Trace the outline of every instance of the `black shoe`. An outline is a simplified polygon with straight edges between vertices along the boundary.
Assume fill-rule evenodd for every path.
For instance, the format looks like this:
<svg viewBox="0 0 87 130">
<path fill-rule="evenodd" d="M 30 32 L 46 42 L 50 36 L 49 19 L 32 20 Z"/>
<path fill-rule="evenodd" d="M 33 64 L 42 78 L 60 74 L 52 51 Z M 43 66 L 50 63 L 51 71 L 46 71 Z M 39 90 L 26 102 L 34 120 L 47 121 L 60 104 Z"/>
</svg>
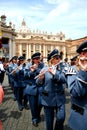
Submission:
<svg viewBox="0 0 87 130">
<path fill-rule="evenodd" d="M 41 122 L 41 117 L 38 118 L 38 123 Z"/>
<path fill-rule="evenodd" d="M 23 107 L 19 108 L 20 111 L 24 110 L 23 109 Z"/>
<path fill-rule="evenodd" d="M 16 98 L 14 98 L 14 101 L 16 101 Z"/>
<path fill-rule="evenodd" d="M 33 126 L 38 127 L 38 123 L 36 122 L 32 122 Z"/>
<path fill-rule="evenodd" d="M 29 110 L 29 106 L 27 104 L 24 108 L 27 110 Z"/>
</svg>

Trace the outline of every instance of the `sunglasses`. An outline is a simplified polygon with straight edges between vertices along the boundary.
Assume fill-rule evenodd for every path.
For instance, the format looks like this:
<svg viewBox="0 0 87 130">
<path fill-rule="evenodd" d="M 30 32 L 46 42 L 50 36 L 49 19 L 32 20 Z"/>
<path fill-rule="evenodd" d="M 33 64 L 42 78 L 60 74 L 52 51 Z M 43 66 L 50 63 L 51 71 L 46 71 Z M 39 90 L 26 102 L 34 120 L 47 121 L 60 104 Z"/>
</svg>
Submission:
<svg viewBox="0 0 87 130">
<path fill-rule="evenodd" d="M 59 56 L 57 56 L 55 57 L 53 58 L 57 60 L 59 59 Z"/>
<path fill-rule="evenodd" d="M 39 60 L 41 58 L 37 57 L 39 58 L 34 58 L 34 60 Z"/>
</svg>

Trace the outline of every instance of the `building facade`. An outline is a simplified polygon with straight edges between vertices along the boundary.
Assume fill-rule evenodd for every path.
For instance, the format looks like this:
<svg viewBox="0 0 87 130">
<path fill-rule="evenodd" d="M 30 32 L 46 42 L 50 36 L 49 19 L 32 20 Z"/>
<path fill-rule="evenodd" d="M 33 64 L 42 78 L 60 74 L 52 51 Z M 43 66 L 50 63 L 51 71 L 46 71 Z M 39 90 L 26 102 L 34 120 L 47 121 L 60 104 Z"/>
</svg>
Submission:
<svg viewBox="0 0 87 130">
<path fill-rule="evenodd" d="M 72 39 L 66 40 L 66 56 L 69 60 L 70 59 L 74 56 L 76 55 L 76 51 L 78 46 L 86 40 L 87 40 L 87 36 L 82 38 L 71 40 Z"/>
<path fill-rule="evenodd" d="M 47 55 L 55 48 L 56 48 L 63 54 L 63 58 L 67 57 L 66 56 L 66 47 L 65 38 L 65 34 L 61 33 L 63 32 L 58 33 L 55 35 L 51 34 L 53 33 L 48 34 L 47 32 L 42 32 L 37 29 L 35 32 L 35 30 L 31 31 L 27 26 L 25 21 L 23 20 L 20 28 L 18 28 L 20 29 L 15 32 L 17 33 L 16 40 L 16 55 L 21 56 L 19 55 L 24 55 L 26 59 L 31 58 L 31 55 L 36 52 L 41 52 L 42 56 L 44 61 L 46 61 Z"/>
</svg>

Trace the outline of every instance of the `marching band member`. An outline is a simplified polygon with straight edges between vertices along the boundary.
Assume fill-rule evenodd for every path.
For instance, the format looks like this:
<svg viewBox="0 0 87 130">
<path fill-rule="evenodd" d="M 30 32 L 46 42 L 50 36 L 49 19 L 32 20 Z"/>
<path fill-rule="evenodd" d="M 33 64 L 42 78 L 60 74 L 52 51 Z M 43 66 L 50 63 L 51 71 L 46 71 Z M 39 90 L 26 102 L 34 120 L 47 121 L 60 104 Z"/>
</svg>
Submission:
<svg viewBox="0 0 87 130">
<path fill-rule="evenodd" d="M 61 70 L 59 66 L 60 60 L 59 51 L 56 49 L 54 49 L 48 56 L 48 62 L 49 66 L 47 68 L 47 66 L 41 70 L 40 75 L 37 79 L 36 81 L 40 86 L 40 84 L 43 85 L 42 100 L 42 104 L 44 107 L 45 116 L 46 120 L 46 130 L 63 130 L 63 126 L 65 118 L 65 95 L 63 85 L 64 82 L 65 84 L 66 80 L 64 73 Z M 55 128 L 53 128 L 54 120 L 54 112 L 56 109 L 56 117 Z M 42 72 L 42 76 L 41 74 Z"/>
<path fill-rule="evenodd" d="M 64 67 L 70 67 L 70 64 L 68 62 L 68 58 L 65 58 L 63 64 Z"/>
<path fill-rule="evenodd" d="M 13 91 L 14 97 L 13 97 L 15 102 L 16 99 L 16 95 L 17 97 L 14 87 L 14 75 L 9 74 L 14 70 L 16 70 L 14 69 L 18 67 L 17 63 L 18 57 L 19 56 L 13 56 L 11 60 L 13 62 L 9 64 L 8 69 L 8 75 L 10 82 L 11 88 Z"/>
<path fill-rule="evenodd" d="M 76 55 L 70 59 L 71 61 L 70 65 L 71 63 L 71 66 L 77 65 L 78 64 L 78 60 L 77 59 L 79 55 L 78 54 Z"/>
<path fill-rule="evenodd" d="M 25 71 L 25 68 L 26 64 L 24 62 L 25 59 L 24 56 L 21 56 L 18 58 L 19 62 L 18 64 L 20 65 L 13 71 L 12 75 L 14 76 L 14 88 L 16 92 L 17 98 L 18 107 L 21 112 L 23 109 L 24 108 L 28 110 L 29 109 L 27 97 L 25 94 L 25 96 L 23 95 L 25 87 L 26 87 L 24 79 L 24 76 L 23 71 Z"/>
<path fill-rule="evenodd" d="M 77 70 L 77 66 L 78 66 L 78 57 L 80 56 L 77 54 L 69 60 L 71 60 L 71 66 L 70 67 L 68 67 L 68 71 L 70 69 L 71 72 L 71 69 L 74 70 L 74 72 L 77 72 L 78 70 Z M 70 69 L 70 68 L 72 68 Z"/>
<path fill-rule="evenodd" d="M 69 122 L 68 122 L 70 127 L 74 130 L 87 130 L 87 41 L 86 41 L 81 44 L 80 45 L 77 49 L 78 50 L 76 50 L 78 54 L 79 52 L 79 58 L 77 68 L 76 74 L 74 74 L 71 72 L 67 75 L 67 79 L 68 87 L 70 92 L 71 98 L 71 109 L 70 113 Z"/>
<path fill-rule="evenodd" d="M 40 103 L 40 93 L 39 95 L 40 91 L 38 90 L 40 90 L 36 84 L 36 80 L 35 78 L 39 73 L 41 69 L 42 69 L 44 65 L 43 62 L 42 63 L 40 59 L 41 53 L 37 52 L 35 53 L 31 56 L 31 63 L 28 63 L 28 66 L 26 70 L 25 76 L 26 84 L 27 87 L 25 88 L 24 95 L 27 95 L 30 107 L 32 118 L 32 124 L 36 127 L 37 127 L 40 120 L 40 113 L 42 106 Z"/>
</svg>

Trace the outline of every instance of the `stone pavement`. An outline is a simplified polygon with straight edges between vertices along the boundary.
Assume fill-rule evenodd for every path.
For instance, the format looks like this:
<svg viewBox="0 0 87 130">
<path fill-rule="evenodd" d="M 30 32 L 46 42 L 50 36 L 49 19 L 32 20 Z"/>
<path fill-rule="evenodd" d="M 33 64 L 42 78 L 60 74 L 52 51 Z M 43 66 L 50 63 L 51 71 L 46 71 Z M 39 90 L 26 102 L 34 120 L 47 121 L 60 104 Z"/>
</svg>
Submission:
<svg viewBox="0 0 87 130">
<path fill-rule="evenodd" d="M 0 106 L 0 121 L 1 119 L 0 126 L 2 121 L 2 126 L 3 130 L 46 130 L 45 126 L 45 122 L 43 109 L 42 108 L 41 117 L 41 122 L 40 122 L 38 127 L 34 127 L 32 124 L 31 119 L 31 115 L 30 110 L 25 110 L 25 109 L 21 112 L 19 111 L 17 106 L 17 102 L 13 100 L 12 95 L 13 97 L 12 92 L 12 91 L 8 84 L 7 76 L 6 75 L 4 81 L 3 86 L 5 94 L 5 96 L 3 102 Z M 68 118 L 70 109 L 70 98 L 68 93 L 66 90 L 66 98 L 67 96 L 66 105 L 66 118 L 64 128 L 64 130 L 70 130 L 72 129 L 68 128 L 67 123 Z"/>
</svg>

